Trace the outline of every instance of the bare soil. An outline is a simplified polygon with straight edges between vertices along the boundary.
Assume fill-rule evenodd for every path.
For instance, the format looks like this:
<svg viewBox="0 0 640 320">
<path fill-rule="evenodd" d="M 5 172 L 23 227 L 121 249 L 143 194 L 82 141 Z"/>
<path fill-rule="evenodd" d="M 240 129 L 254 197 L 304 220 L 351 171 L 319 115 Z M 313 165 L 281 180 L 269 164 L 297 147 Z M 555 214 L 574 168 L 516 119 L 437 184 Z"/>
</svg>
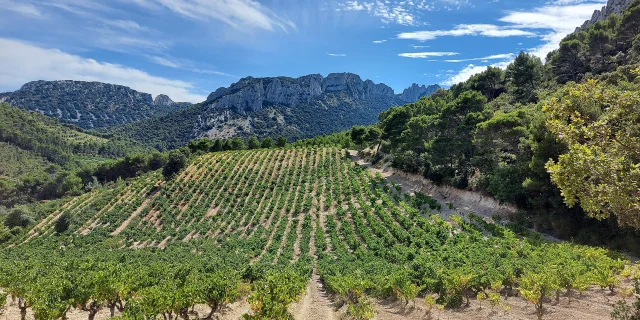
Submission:
<svg viewBox="0 0 640 320">
<path fill-rule="evenodd" d="M 443 185 L 439 186 L 420 175 L 403 172 L 389 167 L 378 168 L 361 158 L 356 151 L 350 150 L 351 159 L 361 166 L 368 168 L 373 175 L 378 173 L 387 181 L 398 184 L 402 187 L 402 192 L 412 195 L 416 192 L 420 192 L 428 195 L 439 202 L 442 208 L 437 213 L 445 219 L 450 220 L 451 215 L 463 215 L 471 212 L 486 218 L 490 218 L 495 215 L 504 216 L 509 216 L 514 214 L 517 210 L 515 206 L 501 203 L 493 197 L 477 192 L 459 189 Z M 448 203 L 452 203 L 454 208 L 449 208 Z"/>
</svg>

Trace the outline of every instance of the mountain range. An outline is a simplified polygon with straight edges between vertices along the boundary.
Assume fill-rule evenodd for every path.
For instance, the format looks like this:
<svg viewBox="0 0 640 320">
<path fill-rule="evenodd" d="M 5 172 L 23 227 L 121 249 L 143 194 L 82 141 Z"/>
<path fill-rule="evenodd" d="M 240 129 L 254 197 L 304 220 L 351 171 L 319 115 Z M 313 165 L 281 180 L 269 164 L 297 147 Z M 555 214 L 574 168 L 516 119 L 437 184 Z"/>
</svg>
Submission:
<svg viewBox="0 0 640 320">
<path fill-rule="evenodd" d="M 324 77 L 318 74 L 307 75 L 298 78 L 282 77 L 252 78 L 246 77 L 228 87 L 219 88 L 210 94 L 204 102 L 160 116 L 109 129 L 109 132 L 147 143 L 159 149 L 173 148 L 184 144 L 193 138 L 204 137 L 214 138 L 245 137 L 253 135 L 261 138 L 283 136 L 291 140 L 310 137 L 347 129 L 355 125 L 366 125 L 376 122 L 378 114 L 392 106 L 414 102 L 421 97 L 430 95 L 439 89 L 439 85 L 423 86 L 415 84 L 396 95 L 392 88 L 382 83 L 376 84 L 370 80 L 362 80 L 358 75 L 351 73 L 333 73 Z"/>
<path fill-rule="evenodd" d="M 227 87 L 221 87 L 210 94 L 205 101 L 197 104 L 174 102 L 168 96 L 161 94 L 152 99 L 151 95 L 120 85 L 92 82 L 63 80 L 59 81 L 33 81 L 24 85 L 17 91 L 0 94 L 0 101 L 28 110 L 38 112 L 76 126 L 129 137 L 160 149 L 175 148 L 197 137 L 224 138 L 235 136 L 284 136 L 292 140 L 330 133 L 350 128 L 355 125 L 367 125 L 377 121 L 377 114 L 393 106 L 417 101 L 421 97 L 430 95 L 439 89 L 439 85 L 421 86 L 415 83 L 399 94 L 385 84 L 362 79 L 354 73 L 333 73 L 324 77 L 318 73 L 297 78 L 283 77 L 269 77 L 263 78 L 245 77 Z"/>
</svg>

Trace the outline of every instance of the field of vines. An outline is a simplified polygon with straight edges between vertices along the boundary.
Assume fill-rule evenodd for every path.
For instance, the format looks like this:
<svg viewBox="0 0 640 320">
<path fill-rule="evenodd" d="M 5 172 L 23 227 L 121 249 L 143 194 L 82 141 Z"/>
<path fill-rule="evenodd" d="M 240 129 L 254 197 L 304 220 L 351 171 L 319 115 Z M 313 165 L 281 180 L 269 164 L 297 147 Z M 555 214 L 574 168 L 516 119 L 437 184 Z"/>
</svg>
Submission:
<svg viewBox="0 0 640 320">
<path fill-rule="evenodd" d="M 407 195 L 379 176 L 373 176 L 350 160 L 346 149 L 313 147 L 209 153 L 196 158 L 176 177 L 166 182 L 160 172 L 151 172 L 108 189 L 102 188 L 65 201 L 21 238 L 0 249 L 0 311 L 5 300 L 19 308 L 22 319 L 64 319 L 72 310 L 82 310 L 90 320 L 101 312 L 124 319 L 181 319 L 214 318 L 239 299 L 250 304 L 246 319 L 290 319 L 289 306 L 303 296 L 308 283 L 315 273 L 337 305 L 343 305 L 346 315 L 360 320 L 375 317 L 375 301 L 392 297 L 410 304 L 419 301 L 430 309 L 457 308 L 483 303 L 500 309 L 506 299 L 527 299 L 535 316 L 544 317 L 545 306 L 557 299 L 568 299 L 594 286 L 621 295 L 622 285 L 640 277 L 640 270 L 618 255 L 599 248 L 551 242 L 511 226 L 489 221 L 470 212 L 446 222 L 437 214 L 441 204 L 424 194 Z M 59 234 L 54 226 L 63 214 L 70 219 L 69 229 Z M 207 307 L 207 313 L 196 312 L 194 306 Z"/>
</svg>

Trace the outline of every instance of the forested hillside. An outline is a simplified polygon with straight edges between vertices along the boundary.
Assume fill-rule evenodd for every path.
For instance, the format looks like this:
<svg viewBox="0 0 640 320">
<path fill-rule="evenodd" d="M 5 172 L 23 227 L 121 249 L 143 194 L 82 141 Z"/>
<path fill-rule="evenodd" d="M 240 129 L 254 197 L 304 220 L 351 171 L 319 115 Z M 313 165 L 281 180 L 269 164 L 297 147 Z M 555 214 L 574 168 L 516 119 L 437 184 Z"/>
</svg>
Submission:
<svg viewBox="0 0 640 320">
<path fill-rule="evenodd" d="M 466 81 L 411 104 L 393 108 L 380 114 L 378 123 L 366 137 L 367 130 L 351 130 L 355 139 L 382 146 L 375 160 L 381 159 L 386 152 L 392 155 L 394 167 L 423 175 L 431 180 L 461 188 L 486 192 L 500 200 L 517 204 L 524 212 L 514 219 L 525 225 L 566 238 L 577 238 L 585 243 L 608 244 L 623 250 L 640 251 L 640 234 L 632 228 L 640 227 L 638 206 L 639 124 L 640 87 L 640 1 L 634 1 L 621 16 L 614 15 L 564 39 L 558 49 L 550 53 L 546 63 L 522 51 L 505 70 L 492 67 Z M 606 220 L 602 224 L 584 215 Z"/>
<path fill-rule="evenodd" d="M 149 153 L 154 150 L 133 141 L 106 135 L 95 135 L 70 125 L 60 124 L 57 120 L 37 113 L 25 111 L 5 103 L 0 103 L 0 164 L 0 205 L 8 206 L 31 201 L 35 199 L 49 199 L 81 188 L 85 185 L 77 181 L 78 176 L 70 173 L 81 168 L 91 168 L 108 159 L 114 159 L 137 153 Z"/>
</svg>

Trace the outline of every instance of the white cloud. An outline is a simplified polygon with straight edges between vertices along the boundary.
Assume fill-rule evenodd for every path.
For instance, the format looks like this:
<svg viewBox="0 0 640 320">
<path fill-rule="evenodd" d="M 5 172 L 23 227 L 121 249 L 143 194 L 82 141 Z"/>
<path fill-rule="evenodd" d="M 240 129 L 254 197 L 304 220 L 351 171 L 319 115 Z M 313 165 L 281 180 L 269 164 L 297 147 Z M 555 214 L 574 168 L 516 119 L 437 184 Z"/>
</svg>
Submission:
<svg viewBox="0 0 640 320">
<path fill-rule="evenodd" d="M 22 1 L 0 0 L 0 10 L 3 9 L 15 12 L 27 17 L 34 18 L 38 18 L 43 16 L 42 12 L 37 8 L 33 5 L 28 3 L 22 3 Z"/>
<path fill-rule="evenodd" d="M 380 18 L 383 23 L 394 23 L 402 25 L 415 25 L 420 24 L 414 11 L 417 7 L 410 1 L 396 1 L 392 2 L 388 0 L 362 1 L 354 0 L 350 0 L 342 3 L 338 3 L 338 7 L 335 11 L 361 11 L 366 12 L 371 15 Z"/>
<path fill-rule="evenodd" d="M 487 56 L 486 57 L 474 58 L 461 59 L 453 60 L 444 60 L 444 62 L 457 63 L 462 62 L 473 61 L 477 61 L 488 62 L 488 60 L 513 60 L 516 56 L 512 53 L 509 53 L 505 54 L 499 54 Z"/>
<path fill-rule="evenodd" d="M 195 93 L 195 89 L 191 83 L 183 81 L 154 76 L 140 70 L 120 65 L 97 61 L 66 53 L 56 49 L 47 49 L 17 40 L 0 38 L 0 48 L 11 48 L 11 50 L 0 50 L 0 91 L 15 90 L 25 83 L 34 80 L 72 80 L 97 81 L 125 85 L 139 91 L 149 93 L 153 95 L 166 94 L 176 101 L 200 102 L 205 100 L 205 96 Z"/>
<path fill-rule="evenodd" d="M 328 56 L 337 57 L 344 57 L 348 55 L 341 53 L 340 53 L 327 53 Z"/>
<path fill-rule="evenodd" d="M 140 26 L 137 22 L 129 20 L 110 20 L 104 19 L 103 23 L 110 26 L 119 28 L 129 32 L 134 31 L 148 31 L 150 30 L 146 27 Z"/>
<path fill-rule="evenodd" d="M 226 0 L 222 1 L 218 0 L 156 0 L 162 5 L 183 16 L 200 21 L 218 20 L 239 30 L 248 31 L 259 29 L 270 31 L 280 30 L 287 31 L 296 29 L 296 25 L 291 20 L 279 16 L 275 13 L 259 3 L 251 0 Z"/>
<path fill-rule="evenodd" d="M 452 85 L 468 80 L 472 76 L 478 73 L 482 72 L 486 70 L 488 66 L 486 65 L 482 66 L 478 66 L 470 64 L 464 68 L 455 75 L 451 76 L 441 83 L 444 85 Z M 499 68 L 504 69 L 512 62 L 510 61 L 505 61 L 490 65 L 490 66 Z"/>
<path fill-rule="evenodd" d="M 180 68 L 180 66 L 178 63 L 162 57 L 157 56 L 153 56 L 149 59 L 153 62 L 160 65 L 172 68 Z"/>
<path fill-rule="evenodd" d="M 415 49 L 428 48 L 431 46 L 417 45 L 412 45 L 410 46 L 414 48 Z"/>
<path fill-rule="evenodd" d="M 388 40 L 376 40 L 372 42 L 375 44 L 381 44 L 387 41 Z"/>
<path fill-rule="evenodd" d="M 401 57 L 414 58 L 428 58 L 433 57 L 452 56 L 460 54 L 456 52 L 416 52 L 412 53 L 401 53 L 397 55 Z"/>
<path fill-rule="evenodd" d="M 455 37 L 464 36 L 475 36 L 498 37 L 526 36 L 531 37 L 536 35 L 535 33 L 511 27 L 503 27 L 490 24 L 460 24 L 449 30 L 438 30 L 422 31 L 406 32 L 398 34 L 398 39 L 407 39 L 423 41 L 432 40 L 440 37 L 451 36 Z"/>
<path fill-rule="evenodd" d="M 149 60 L 155 63 L 163 66 L 172 68 L 176 69 L 180 69 L 202 74 L 217 75 L 230 77 L 235 78 L 240 78 L 240 77 L 230 74 L 219 71 L 208 69 L 203 69 L 195 66 L 195 63 L 192 61 L 184 59 L 177 59 L 172 57 L 148 56 Z"/>
<path fill-rule="evenodd" d="M 564 37 L 574 31 L 576 27 L 581 26 L 585 20 L 590 19 L 594 11 L 601 8 L 605 1 L 604 0 L 597 3 L 580 3 L 585 1 L 567 0 L 559 0 L 550 5 L 535 8 L 525 11 L 512 11 L 507 13 L 500 21 L 506 22 L 517 28 L 530 29 L 549 30 L 549 32 L 540 36 L 544 43 L 537 47 L 530 50 L 534 55 L 544 59 L 549 52 L 558 48 L 559 44 Z"/>
</svg>

